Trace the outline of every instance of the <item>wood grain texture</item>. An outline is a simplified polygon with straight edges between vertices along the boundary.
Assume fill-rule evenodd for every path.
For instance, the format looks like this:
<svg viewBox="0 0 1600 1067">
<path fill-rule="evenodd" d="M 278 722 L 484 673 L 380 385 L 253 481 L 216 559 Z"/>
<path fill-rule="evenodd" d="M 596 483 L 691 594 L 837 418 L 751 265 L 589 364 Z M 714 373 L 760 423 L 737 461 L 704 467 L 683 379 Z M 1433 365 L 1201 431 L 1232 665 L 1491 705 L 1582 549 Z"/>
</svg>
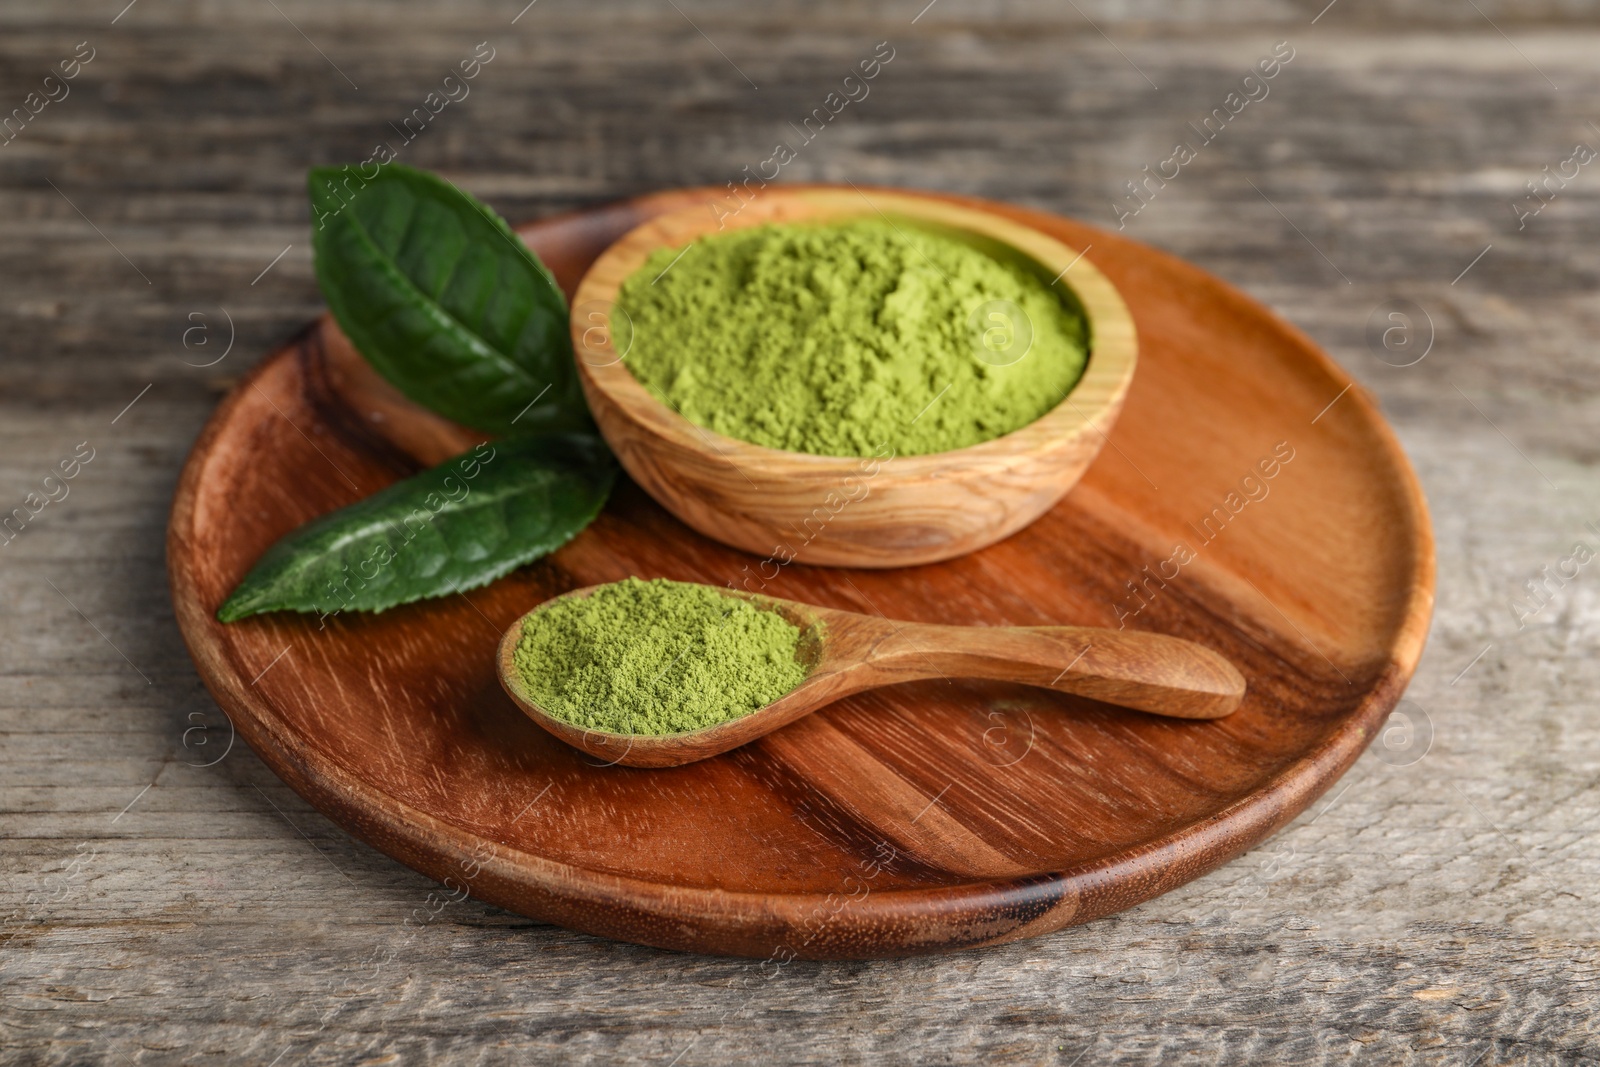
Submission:
<svg viewBox="0 0 1600 1067">
<path fill-rule="evenodd" d="M 757 93 L 668 5 L 535 6 L 512 29 L 502 3 L 276 3 L 362 87 L 354 92 L 271 6 L 149 1 L 73 5 L 21 0 L 0 6 L 0 87 L 13 105 L 86 36 L 100 49 L 66 100 L 0 153 L 0 471 L 16 502 L 85 438 L 98 456 L 0 557 L 0 914 L 0 1060 L 24 1063 L 673 1063 L 763 1062 L 1577 1064 L 1595 1060 L 1600 944 L 1593 929 L 1600 738 L 1589 710 L 1600 679 L 1600 610 L 1588 568 L 1521 629 L 1509 604 L 1542 566 L 1556 567 L 1600 513 L 1593 435 L 1600 382 L 1593 341 L 1597 189 L 1588 171 L 1520 232 L 1506 202 L 1586 134 L 1600 96 L 1594 4 L 1343 0 L 1331 8 L 1272 0 L 1146 7 L 1037 1 L 924 6 L 679 4 L 761 87 Z M 1239 285 L 1308 332 L 1382 403 L 1427 489 L 1439 548 L 1440 595 L 1430 642 L 1398 718 L 1327 797 L 1262 847 L 1156 901 L 1061 934 L 950 957 L 777 967 L 649 950 L 543 926 L 471 900 L 432 912 L 434 883 L 348 836 L 295 796 L 241 743 L 226 752 L 227 726 L 196 677 L 167 612 L 162 541 L 182 457 L 229 384 L 321 311 L 309 264 L 304 168 L 361 158 L 474 43 L 492 35 L 501 57 L 407 152 L 520 220 L 652 189 L 733 180 L 883 38 L 900 56 L 784 177 L 913 185 L 1017 201 L 1114 227 L 1109 203 L 1276 40 L 1293 40 L 1299 58 L 1128 230 Z M 1402 297 L 1432 316 L 1434 350 L 1415 367 L 1387 366 L 1364 337 L 1371 313 Z M 229 334 L 220 304 L 238 328 L 230 356 L 183 345 L 198 312 L 219 347 Z M 44 179 L 50 178 L 155 284 L 148 286 Z M 1096 27 L 1161 87 L 1152 90 Z M 1352 279 L 1348 287 L 1295 226 Z"/>
<path fill-rule="evenodd" d="M 517 707 L 548 732 L 606 764 L 646 768 L 674 767 L 720 755 L 755 740 L 846 697 L 885 686 L 955 679 L 997 681 L 1086 697 L 1099 702 L 1179 719 L 1219 719 L 1237 710 L 1245 692 L 1244 676 L 1220 654 L 1193 641 L 1135 630 L 1066 626 L 1049 627 L 955 626 L 900 620 L 729 590 L 765 610 L 776 612 L 799 630 L 793 657 L 807 669 L 802 683 L 765 706 L 714 726 L 670 734 L 635 734 L 593 730 L 555 717 L 542 705 L 515 660 L 526 627 L 541 610 L 561 600 L 590 596 L 601 586 L 589 586 L 560 595 L 512 622 L 499 642 L 495 666 L 500 683 Z"/>
<path fill-rule="evenodd" d="M 188 460 L 173 505 L 168 548 L 175 613 L 204 680 L 250 746 L 295 789 L 358 835 L 447 885 L 531 916 L 655 946 L 773 959 L 889 957 L 998 943 L 1101 917 L 1168 890 L 1229 859 L 1293 817 L 1353 762 L 1398 698 L 1419 657 L 1433 601 L 1433 545 L 1421 494 L 1389 430 L 1363 395 L 1349 396 L 1335 421 L 1316 415 L 1350 385 L 1305 337 L 1218 280 L 1139 244 L 1035 211 L 966 202 L 1085 248 L 1129 303 L 1146 348 L 1111 444 L 1119 462 L 1095 465 L 1069 498 L 1001 544 L 939 565 L 869 572 L 795 565 L 745 580 L 754 560 L 687 529 L 636 488 L 623 487 L 597 521 L 557 553 L 482 590 L 371 615 L 273 615 L 220 624 L 214 612 L 265 549 L 297 525 L 364 495 L 397 455 L 427 464 L 375 428 L 444 422 L 418 408 L 391 419 L 392 389 L 365 399 L 374 377 L 328 317 L 264 362 L 219 406 Z M 522 717 L 497 682 L 497 647 L 509 623 L 552 595 L 628 575 L 697 581 L 912 621 L 955 620 L 971 625 L 1127 625 L 1199 641 L 1237 665 L 1250 689 L 1234 717 L 1209 722 L 1157 720 L 1003 684 L 878 689 L 848 698 L 747 747 L 688 766 L 644 771 L 582 757 Z M 673 191 L 538 223 L 520 231 L 567 290 L 595 253 L 642 218 L 705 202 L 707 189 Z M 926 853 L 895 795 L 942 803 L 954 832 Z M 995 766 L 979 723 L 1003 706 L 1027 726 L 1014 757 Z M 1037 749 L 1096 772 L 1067 779 L 1029 758 Z M 849 742 L 807 755 L 805 738 L 829 730 Z M 844 828 L 823 829 L 803 814 L 815 805 L 835 810 Z M 813 912 L 847 898 L 824 934 L 812 928 Z M 959 839 L 1007 861 L 974 866 Z M 1213 428 L 1205 449 L 1182 436 L 1202 424 Z M 1037 826 L 1038 811 L 1057 813 L 1060 826 Z M 521 815 L 546 794 L 537 823 Z"/>
<path fill-rule="evenodd" d="M 603 434 L 627 472 L 674 516 L 702 534 L 750 553 L 788 563 L 851 567 L 905 567 L 942 561 L 987 547 L 1033 522 L 1076 484 L 1102 447 L 1117 418 L 1136 368 L 1138 343 L 1133 320 L 1120 294 L 1079 248 L 998 212 L 905 190 L 802 186 L 753 188 L 735 215 L 713 213 L 719 190 L 706 190 L 620 236 L 588 269 L 573 296 L 572 336 L 582 388 Z M 698 238 L 767 223 L 840 221 L 881 215 L 972 235 L 1016 251 L 1072 295 L 1090 329 L 1091 353 L 1080 380 L 1054 409 L 1013 433 L 951 453 L 898 456 L 888 440 L 868 458 L 817 456 L 768 448 L 699 428 L 645 389 L 631 372 L 625 357 L 634 340 L 632 322 L 616 306 L 620 288 L 658 248 L 685 248 Z"/>
</svg>

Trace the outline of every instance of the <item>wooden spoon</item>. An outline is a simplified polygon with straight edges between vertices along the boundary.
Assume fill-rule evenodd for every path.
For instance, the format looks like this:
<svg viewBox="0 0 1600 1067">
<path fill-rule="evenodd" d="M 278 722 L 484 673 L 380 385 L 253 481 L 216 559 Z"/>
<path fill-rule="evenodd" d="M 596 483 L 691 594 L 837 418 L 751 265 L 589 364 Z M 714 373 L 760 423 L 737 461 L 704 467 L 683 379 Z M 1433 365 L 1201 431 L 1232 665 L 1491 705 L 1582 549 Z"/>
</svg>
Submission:
<svg viewBox="0 0 1600 1067">
<path fill-rule="evenodd" d="M 1211 649 L 1183 639 L 1139 631 L 1067 626 L 1029 627 L 956 626 L 899 621 L 727 589 L 723 591 L 778 613 L 802 630 L 798 654 L 809 670 L 803 682 L 784 696 L 744 716 L 707 728 L 666 735 L 609 733 L 574 725 L 548 714 L 530 694 L 513 659 L 527 619 L 559 599 L 586 597 L 602 586 L 588 586 L 554 598 L 513 622 L 500 642 L 497 667 L 501 684 L 521 710 L 552 734 L 607 763 L 639 767 L 672 767 L 718 755 L 765 735 L 849 694 L 901 682 L 948 677 L 1010 681 L 1070 693 L 1159 715 L 1187 719 L 1215 719 L 1236 710 L 1247 688 L 1243 676 L 1228 660 Z"/>
</svg>

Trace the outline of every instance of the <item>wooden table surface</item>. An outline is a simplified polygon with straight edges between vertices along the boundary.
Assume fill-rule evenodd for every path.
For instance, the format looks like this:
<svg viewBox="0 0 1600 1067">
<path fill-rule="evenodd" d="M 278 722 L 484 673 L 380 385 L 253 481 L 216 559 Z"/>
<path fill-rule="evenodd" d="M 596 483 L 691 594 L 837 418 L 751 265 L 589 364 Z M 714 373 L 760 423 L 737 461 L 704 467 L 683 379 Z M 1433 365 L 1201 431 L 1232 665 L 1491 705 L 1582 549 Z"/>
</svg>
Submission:
<svg viewBox="0 0 1600 1067">
<path fill-rule="evenodd" d="M 1592 419 L 1599 407 L 1600 166 L 1600 6 L 1591 2 L 1274 0 L 1205 4 L 953 0 L 744 6 L 721 0 L 383 2 L 160 0 L 13 0 L 0 9 L 0 116 L 25 105 L 0 150 L 0 508 L 20 507 L 77 453 L 77 476 L 0 549 L 0 1055 L 4 1063 L 590 1063 L 857 1062 L 1546 1064 L 1600 1059 L 1599 728 L 1596 724 L 1600 491 Z M 781 176 L 917 186 L 1009 199 L 1117 228 L 1193 261 L 1252 293 L 1312 335 L 1384 404 L 1427 489 L 1438 539 L 1439 597 L 1430 643 L 1399 719 L 1344 780 L 1286 831 L 1222 870 L 1119 916 L 1035 941 L 938 958 L 771 968 L 598 941 L 468 901 L 431 911 L 431 882 L 343 834 L 236 744 L 196 675 L 172 621 L 162 552 L 167 510 L 181 461 L 218 398 L 251 363 L 318 313 L 303 176 L 311 164 L 363 160 L 482 41 L 493 52 L 465 99 L 447 105 L 403 151 L 520 219 L 651 190 L 743 178 L 884 41 L 894 57 Z M 1280 41 L 1293 55 L 1207 144 L 1192 131 Z M 1160 168 L 1181 139 L 1198 149 L 1174 177 L 1129 200 L 1126 184 Z M 77 78 L 45 81 L 76 55 Z"/>
</svg>

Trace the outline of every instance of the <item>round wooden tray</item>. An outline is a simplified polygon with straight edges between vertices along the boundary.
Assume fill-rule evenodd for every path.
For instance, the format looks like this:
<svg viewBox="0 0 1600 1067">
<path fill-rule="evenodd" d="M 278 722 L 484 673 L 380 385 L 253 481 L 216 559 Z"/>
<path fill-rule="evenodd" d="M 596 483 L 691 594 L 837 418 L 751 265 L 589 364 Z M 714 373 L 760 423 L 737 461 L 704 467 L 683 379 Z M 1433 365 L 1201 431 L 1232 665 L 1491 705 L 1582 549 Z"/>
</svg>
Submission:
<svg viewBox="0 0 1600 1067">
<path fill-rule="evenodd" d="M 942 951 L 1043 934 L 1151 899 L 1227 861 L 1291 820 L 1355 761 L 1400 695 L 1420 656 L 1433 603 L 1433 547 L 1423 497 L 1395 440 L 1368 397 L 1298 331 L 1205 272 L 1112 234 L 1022 208 L 955 200 L 997 209 L 1081 247 L 1128 299 L 1141 339 L 1141 366 L 1108 445 L 1075 491 L 1030 528 L 975 555 L 909 570 L 863 571 L 766 564 L 693 533 L 625 480 L 598 521 L 560 552 L 484 589 L 369 616 L 261 616 L 223 627 L 212 613 L 263 550 L 293 527 L 471 445 L 468 432 L 416 409 L 369 371 L 326 317 L 263 362 L 220 406 L 189 457 L 172 510 L 168 554 L 177 618 L 203 679 L 246 741 L 284 781 L 355 835 L 451 887 L 538 919 L 648 945 L 773 959 L 870 957 Z M 971 624 L 1123 624 L 1200 640 L 1229 656 L 1250 682 L 1243 709 L 1221 722 L 1177 722 L 1005 684 L 946 681 L 907 685 L 854 697 L 721 758 L 663 771 L 604 766 L 548 735 L 516 710 L 494 678 L 496 641 L 509 622 L 552 594 L 633 574 L 758 587 L 773 595 L 900 618 Z M 569 292 L 604 246 L 648 216 L 720 194 L 705 188 L 667 193 L 527 225 L 522 232 Z"/>
</svg>

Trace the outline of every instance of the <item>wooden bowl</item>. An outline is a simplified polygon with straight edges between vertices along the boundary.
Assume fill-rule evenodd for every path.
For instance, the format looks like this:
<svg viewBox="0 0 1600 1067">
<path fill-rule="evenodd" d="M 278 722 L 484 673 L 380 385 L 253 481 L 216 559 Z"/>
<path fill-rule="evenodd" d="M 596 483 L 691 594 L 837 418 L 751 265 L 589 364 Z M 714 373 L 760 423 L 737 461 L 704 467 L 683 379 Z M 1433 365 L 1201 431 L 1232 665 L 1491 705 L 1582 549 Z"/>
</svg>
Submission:
<svg viewBox="0 0 1600 1067">
<path fill-rule="evenodd" d="M 1007 537 L 1037 519 L 1077 483 L 1100 449 L 1120 409 L 1134 370 L 1138 343 L 1132 317 L 1115 287 L 1080 251 L 1014 219 L 914 193 L 769 188 L 733 216 L 718 216 L 700 203 L 647 220 L 610 246 L 586 273 L 573 300 L 572 331 L 582 387 L 601 431 L 627 472 L 671 513 L 709 538 L 786 563 L 885 568 L 930 563 L 967 554 Z M 737 229 L 771 222 L 832 221 L 881 215 L 999 243 L 1025 256 L 1071 291 L 1087 318 L 1091 350 L 1083 376 L 1065 399 L 1040 419 L 1002 437 L 955 451 L 881 459 L 814 455 L 773 449 L 727 437 L 693 424 L 648 392 L 625 365 L 631 325 L 613 310 L 620 287 L 659 247 L 679 248 L 720 228 Z"/>
</svg>

